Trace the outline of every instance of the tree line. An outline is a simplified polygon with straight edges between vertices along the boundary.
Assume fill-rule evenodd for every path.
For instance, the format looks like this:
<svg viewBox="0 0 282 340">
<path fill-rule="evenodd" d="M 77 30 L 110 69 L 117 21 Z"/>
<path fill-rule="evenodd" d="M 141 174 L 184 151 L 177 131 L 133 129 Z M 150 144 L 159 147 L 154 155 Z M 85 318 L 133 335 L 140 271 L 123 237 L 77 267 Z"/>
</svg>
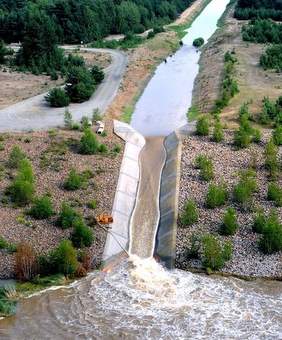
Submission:
<svg viewBox="0 0 282 340">
<path fill-rule="evenodd" d="M 270 19 L 278 21 L 282 21 L 282 4 L 281 0 L 238 0 L 234 15 L 236 19 L 245 20 L 258 18 L 263 19 Z"/>
<path fill-rule="evenodd" d="M 179 13 L 189 6 L 195 0 L 0 0 L 0 39 L 8 43 L 22 41 L 25 37 L 27 31 L 34 30 L 38 30 L 47 38 L 48 32 L 56 36 L 58 43 L 74 43 L 87 42 L 99 40 L 110 34 L 121 33 L 140 33 L 151 27 L 165 24 L 177 17 Z"/>
</svg>

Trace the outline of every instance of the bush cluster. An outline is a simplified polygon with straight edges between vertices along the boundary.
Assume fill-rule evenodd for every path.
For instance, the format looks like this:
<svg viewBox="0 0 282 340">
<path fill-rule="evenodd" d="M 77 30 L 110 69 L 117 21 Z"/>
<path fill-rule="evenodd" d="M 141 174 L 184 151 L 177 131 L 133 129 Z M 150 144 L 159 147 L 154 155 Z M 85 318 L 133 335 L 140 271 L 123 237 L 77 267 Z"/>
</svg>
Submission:
<svg viewBox="0 0 282 340">
<path fill-rule="evenodd" d="M 218 119 L 215 123 L 213 133 L 212 140 L 217 143 L 221 142 L 222 140 L 223 142 L 224 136 L 223 127 L 220 121 Z"/>
<path fill-rule="evenodd" d="M 268 69 L 272 69 L 278 71 L 276 72 L 281 72 L 282 70 L 282 41 L 281 44 L 275 45 L 268 47 L 264 53 L 260 58 L 260 64 L 265 70 Z"/>
<path fill-rule="evenodd" d="M 252 170 L 245 170 L 247 171 L 242 171 L 240 175 L 240 179 L 237 185 L 235 185 L 233 192 L 234 201 L 238 203 L 245 209 L 251 204 L 253 195 L 256 191 L 257 190 L 256 173 Z"/>
<path fill-rule="evenodd" d="M 231 98 L 233 98 L 239 91 L 238 83 L 237 82 L 234 77 L 235 71 L 235 66 L 237 62 L 237 59 L 235 55 L 235 52 L 229 52 L 229 51 L 225 53 L 224 58 L 224 68 L 223 81 L 221 87 L 221 92 L 220 99 L 216 100 L 214 112 L 220 112 L 223 108 L 227 106 Z"/>
<path fill-rule="evenodd" d="M 200 177 L 205 181 L 211 181 L 214 177 L 214 168 L 212 160 L 207 157 L 208 156 L 203 155 L 199 155 L 199 157 L 198 155 L 195 162 L 196 166 L 196 167 L 200 169 Z"/>
<path fill-rule="evenodd" d="M 267 97 L 264 98 L 262 102 L 262 110 L 259 115 L 258 119 L 259 123 L 264 124 L 275 124 L 279 127 L 282 123 L 282 96 L 275 101 L 272 101 Z"/>
<path fill-rule="evenodd" d="M 272 138 L 267 144 L 265 148 L 265 166 L 268 171 L 271 178 L 274 179 L 276 178 L 279 172 L 280 167 L 279 162 L 278 152 L 278 148 L 275 144 Z"/>
<path fill-rule="evenodd" d="M 12 169 L 17 169 L 19 166 L 21 161 L 26 158 L 26 154 L 23 152 L 19 146 L 15 145 L 12 149 L 9 155 L 8 161 L 7 162 L 7 166 Z"/>
<path fill-rule="evenodd" d="M 71 236 L 71 240 L 73 244 L 76 248 L 90 247 L 92 244 L 94 240 L 94 238 L 92 230 L 87 226 L 82 218 L 76 218 L 73 222 L 73 228 L 74 228 L 73 232 Z"/>
<path fill-rule="evenodd" d="M 202 117 L 198 119 L 196 126 L 196 134 L 200 136 L 208 136 L 209 134 L 209 121 L 207 117 Z"/>
<path fill-rule="evenodd" d="M 259 212 L 255 217 L 253 227 L 253 231 L 261 234 L 262 235 L 259 241 L 259 245 L 262 251 L 267 254 L 271 254 L 282 250 L 282 224 L 280 223 L 279 218 L 276 212 L 272 211 L 267 217 L 263 212 Z"/>
<path fill-rule="evenodd" d="M 74 226 L 74 222 L 79 216 L 80 218 L 80 214 L 73 209 L 68 203 L 64 202 L 61 207 L 61 208 L 57 222 L 57 225 L 63 229 L 73 228 L 72 227 Z"/>
<path fill-rule="evenodd" d="M 267 196 L 268 200 L 273 201 L 274 201 L 277 207 L 281 207 L 282 205 L 282 188 L 276 183 L 270 183 L 268 186 L 268 191 Z"/>
<path fill-rule="evenodd" d="M 228 208 L 224 216 L 222 225 L 220 231 L 222 235 L 234 235 L 236 232 L 238 228 L 237 218 L 235 209 L 231 208 Z"/>
<path fill-rule="evenodd" d="M 217 270 L 221 269 L 224 266 L 225 262 L 230 260 L 232 256 L 232 246 L 230 242 L 226 242 L 222 245 L 219 240 L 215 237 L 211 235 L 207 234 L 202 239 L 202 263 L 203 265 L 206 269 Z"/>
<path fill-rule="evenodd" d="M 210 184 L 208 190 L 206 198 L 206 205 L 209 209 L 213 209 L 224 205 L 228 197 L 228 193 L 225 184 L 220 184 L 218 185 L 214 184 Z"/>
<path fill-rule="evenodd" d="M 198 221 L 198 216 L 199 218 L 198 211 L 196 204 L 194 200 L 188 200 L 185 205 L 183 214 L 182 214 L 181 218 L 181 222 L 184 227 L 192 225 Z"/>
<path fill-rule="evenodd" d="M 197 48 L 202 47 L 200 46 L 204 45 L 205 42 L 203 38 L 199 37 L 201 38 L 196 38 L 193 42 L 193 46 Z"/>
<path fill-rule="evenodd" d="M 7 190 L 7 192 L 10 196 L 12 201 L 19 206 L 23 206 L 31 202 L 33 198 L 35 190 L 34 183 L 35 179 L 34 178 L 32 166 L 30 162 L 26 159 L 23 159 L 20 163 L 18 173 L 16 177 L 12 182 L 10 186 Z"/>
<path fill-rule="evenodd" d="M 35 199 L 34 203 L 29 212 L 30 215 L 36 219 L 46 219 L 50 217 L 54 214 L 53 205 L 51 199 L 48 195 L 45 195 L 41 197 Z"/>
<path fill-rule="evenodd" d="M 71 169 L 63 185 L 66 190 L 72 191 L 80 189 L 85 187 L 87 183 L 87 181 L 86 177 L 82 174 L 77 173 L 75 169 Z"/>
</svg>

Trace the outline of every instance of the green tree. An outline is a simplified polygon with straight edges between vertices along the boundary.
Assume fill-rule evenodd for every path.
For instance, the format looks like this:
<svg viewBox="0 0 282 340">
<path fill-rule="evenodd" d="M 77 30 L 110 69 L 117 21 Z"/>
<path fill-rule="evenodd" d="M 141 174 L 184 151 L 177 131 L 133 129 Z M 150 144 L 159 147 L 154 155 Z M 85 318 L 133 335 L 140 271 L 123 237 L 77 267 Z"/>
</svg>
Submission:
<svg viewBox="0 0 282 340">
<path fill-rule="evenodd" d="M 41 197 L 35 199 L 34 203 L 29 212 L 30 215 L 36 219 L 42 220 L 40 219 L 46 219 L 50 217 L 54 214 L 53 205 L 51 199 L 48 195 L 45 195 Z"/>
<path fill-rule="evenodd" d="M 99 144 L 96 137 L 90 128 L 84 130 L 84 133 L 80 141 L 79 149 L 81 154 L 91 155 L 97 153 L 99 150 Z"/>
</svg>

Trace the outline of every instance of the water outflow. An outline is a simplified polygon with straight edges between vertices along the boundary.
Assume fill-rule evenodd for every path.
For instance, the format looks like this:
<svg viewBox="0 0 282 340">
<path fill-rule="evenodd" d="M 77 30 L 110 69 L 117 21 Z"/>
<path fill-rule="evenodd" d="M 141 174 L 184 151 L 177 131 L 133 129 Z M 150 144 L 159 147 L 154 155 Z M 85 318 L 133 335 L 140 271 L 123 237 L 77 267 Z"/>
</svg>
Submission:
<svg viewBox="0 0 282 340">
<path fill-rule="evenodd" d="M 199 63 L 200 54 L 192 45 L 194 38 L 202 37 L 207 41 L 215 31 L 217 27 L 217 22 L 223 13 L 230 0 L 213 0 L 196 19 L 188 30 L 188 34 L 183 38 L 184 46 L 179 49 L 172 57 L 167 58 L 167 63 L 164 62 L 159 65 L 154 75 L 137 103 L 132 119 L 131 124 L 136 130 L 145 136 L 166 136 L 180 127 L 186 124 L 186 115 L 189 107 L 191 106 L 194 83 L 199 70 Z"/>
<path fill-rule="evenodd" d="M 281 339 L 282 329 L 282 282 L 249 282 L 228 278 L 221 278 L 196 275 L 178 270 L 167 271 L 152 259 L 141 259 L 133 256 L 129 261 L 125 261 L 107 273 L 93 273 L 86 279 L 76 283 L 73 287 L 49 292 L 32 298 L 21 303 L 17 316 L 0 321 L 0 339 L 24 339 L 106 339 L 148 339 L 152 340 L 169 339 Z"/>
</svg>

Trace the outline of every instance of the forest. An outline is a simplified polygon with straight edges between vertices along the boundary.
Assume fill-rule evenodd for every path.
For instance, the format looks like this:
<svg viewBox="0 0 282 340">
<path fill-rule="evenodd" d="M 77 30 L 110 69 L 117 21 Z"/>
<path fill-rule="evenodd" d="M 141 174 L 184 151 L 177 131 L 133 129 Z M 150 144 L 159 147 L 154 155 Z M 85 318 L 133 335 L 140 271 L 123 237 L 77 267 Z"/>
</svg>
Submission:
<svg viewBox="0 0 282 340">
<path fill-rule="evenodd" d="M 242 20 L 255 19 L 255 18 L 266 19 L 268 18 L 273 20 L 280 21 L 282 20 L 282 0 L 238 0 L 238 4 L 237 4 L 234 16 L 238 19 Z"/>
<path fill-rule="evenodd" d="M 74 43 L 87 42 L 99 40 L 110 34 L 121 33 L 140 33 L 148 28 L 165 24 L 176 18 L 178 14 L 189 6 L 194 0 L 97 0 L 0 0 L 0 38 L 7 43 L 22 41 L 24 38 L 32 23 L 33 29 L 39 29 L 44 35 L 50 26 L 54 34 L 57 37 L 58 43 Z"/>
</svg>

